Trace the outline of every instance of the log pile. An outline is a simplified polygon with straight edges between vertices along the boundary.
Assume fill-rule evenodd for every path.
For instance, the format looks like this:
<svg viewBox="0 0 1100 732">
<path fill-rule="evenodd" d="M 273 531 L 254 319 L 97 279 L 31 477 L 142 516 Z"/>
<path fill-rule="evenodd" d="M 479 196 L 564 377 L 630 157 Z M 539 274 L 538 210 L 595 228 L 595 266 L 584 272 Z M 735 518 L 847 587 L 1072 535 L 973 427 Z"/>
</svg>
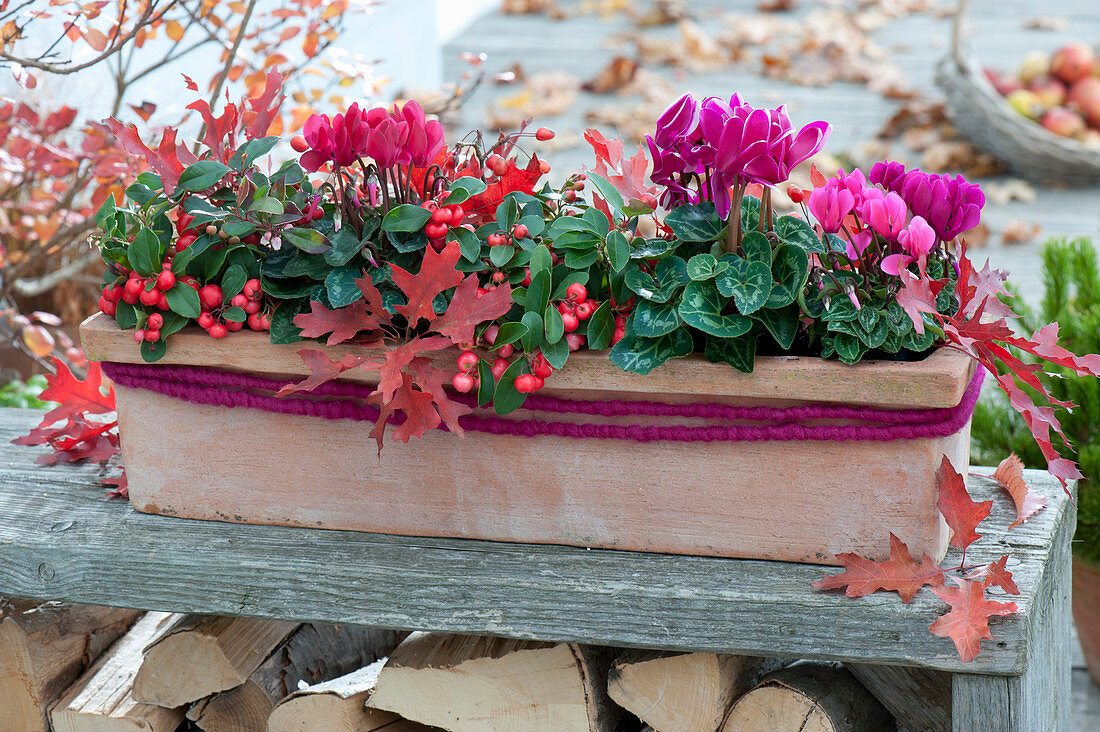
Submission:
<svg viewBox="0 0 1100 732">
<path fill-rule="evenodd" d="M 47 716 L 56 732 L 111 732 L 118 730 L 232 732 L 395 732 L 527 730 L 614 732 L 855 732 L 893 730 L 900 719 L 912 730 L 950 728 L 950 679 L 933 673 L 725 655 L 618 649 L 574 644 L 422 632 L 408 633 L 373 628 L 118 610 L 67 605 L 8 604 L 0 606 L 0 707 L 5 712 L 3 729 L 18 732 L 47 730 Z"/>
</svg>

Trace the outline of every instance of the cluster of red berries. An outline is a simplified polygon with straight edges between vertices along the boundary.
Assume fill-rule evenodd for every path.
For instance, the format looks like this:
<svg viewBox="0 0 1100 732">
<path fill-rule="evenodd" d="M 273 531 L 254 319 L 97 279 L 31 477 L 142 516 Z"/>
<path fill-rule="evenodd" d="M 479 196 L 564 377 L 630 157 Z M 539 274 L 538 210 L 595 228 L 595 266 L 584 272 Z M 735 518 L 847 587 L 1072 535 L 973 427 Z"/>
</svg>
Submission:
<svg viewBox="0 0 1100 732">
<path fill-rule="evenodd" d="M 462 226 L 465 215 L 465 210 L 461 204 L 441 205 L 438 201 L 430 200 L 423 203 L 423 207 L 431 211 L 431 216 L 424 227 L 424 233 L 428 237 L 429 243 L 437 253 L 444 249 L 447 234 L 450 228 Z"/>
<path fill-rule="evenodd" d="M 119 302 L 135 305 L 139 304 L 161 310 L 169 310 L 166 293 L 176 285 L 177 278 L 171 271 L 171 261 L 164 263 L 162 272 L 154 276 L 143 277 L 136 272 L 123 269 L 123 273 L 127 274 L 127 279 L 124 284 L 105 285 L 97 304 L 100 310 L 110 316 L 114 316 Z M 192 284 L 193 278 L 182 278 L 181 281 L 196 287 L 197 283 Z"/>
<path fill-rule="evenodd" d="M 569 178 L 563 188 L 563 198 L 565 202 L 572 203 L 577 201 L 580 192 L 584 190 L 586 177 L 585 173 L 578 173 Z"/>
<path fill-rule="evenodd" d="M 199 289 L 200 304 L 202 311 L 196 321 L 213 338 L 218 339 L 226 337 L 228 333 L 241 330 L 247 321 L 248 327 L 256 332 L 270 330 L 270 314 L 261 311 L 262 305 L 261 300 L 263 295 L 260 280 L 253 278 L 246 282 L 242 291 L 230 300 L 229 307 L 239 307 L 247 313 L 247 320 L 239 322 L 226 319 L 222 308 L 223 294 L 221 287 L 212 283 Z"/>
<path fill-rule="evenodd" d="M 566 299 L 557 303 L 556 307 L 561 315 L 566 333 L 572 333 L 578 329 L 580 322 L 588 320 L 598 307 L 598 301 L 588 298 L 586 286 L 579 283 L 573 283 L 566 289 Z"/>
</svg>

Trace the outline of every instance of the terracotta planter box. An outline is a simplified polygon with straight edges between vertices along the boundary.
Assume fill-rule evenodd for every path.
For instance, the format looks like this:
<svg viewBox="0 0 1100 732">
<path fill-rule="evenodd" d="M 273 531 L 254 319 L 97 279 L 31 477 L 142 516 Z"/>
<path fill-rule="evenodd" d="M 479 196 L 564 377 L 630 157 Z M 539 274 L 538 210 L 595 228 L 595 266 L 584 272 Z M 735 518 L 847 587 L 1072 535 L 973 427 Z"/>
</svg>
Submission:
<svg viewBox="0 0 1100 732">
<path fill-rule="evenodd" d="M 915 556 L 925 551 L 938 561 L 945 554 L 949 531 L 937 511 L 935 473 L 944 453 L 964 476 L 968 470 L 969 424 L 950 436 L 882 442 L 657 442 L 467 433 L 464 439 L 439 430 L 406 444 L 388 438 L 380 459 L 366 423 L 195 404 L 139 389 L 117 387 L 117 405 L 131 501 L 138 511 L 201 519 L 353 530 L 412 536 L 438 536 L 832 564 L 840 551 L 885 559 L 890 531 L 909 544 Z M 754 375 L 745 375 L 697 357 L 674 360 L 645 377 L 621 372 L 608 362 L 605 353 L 577 352 L 539 394 L 573 398 L 784 406 L 822 402 L 889 408 L 944 408 L 959 404 L 974 370 L 969 358 L 944 348 L 920 362 L 868 362 L 853 366 L 812 358 L 758 358 Z M 264 334 L 243 331 L 217 342 L 196 329 L 175 334 L 162 364 L 184 364 L 263 374 L 300 376 L 306 373 L 297 352 L 304 345 L 272 346 Z M 97 314 L 81 326 L 84 347 L 91 360 L 141 364 L 137 345 L 109 318 Z M 441 353 L 437 365 L 453 369 L 455 353 Z M 351 379 L 368 383 L 372 374 L 354 371 Z"/>
</svg>

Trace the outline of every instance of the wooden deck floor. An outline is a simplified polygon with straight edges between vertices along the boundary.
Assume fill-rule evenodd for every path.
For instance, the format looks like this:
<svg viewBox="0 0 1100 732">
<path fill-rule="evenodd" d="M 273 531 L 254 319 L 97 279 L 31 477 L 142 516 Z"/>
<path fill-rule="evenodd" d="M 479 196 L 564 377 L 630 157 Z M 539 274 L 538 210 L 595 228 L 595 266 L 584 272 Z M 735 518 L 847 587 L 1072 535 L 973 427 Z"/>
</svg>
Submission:
<svg viewBox="0 0 1100 732">
<path fill-rule="evenodd" d="M 633 28 L 622 12 L 603 16 L 584 9 L 612 7 L 615 3 L 558 1 L 568 18 L 554 21 L 540 15 L 520 16 L 491 13 L 458 37 L 445 51 L 445 77 L 456 78 L 466 67 L 458 58 L 462 52 L 486 53 L 489 76 L 519 63 L 527 73 L 561 70 L 584 80 L 593 77 L 613 56 L 633 50 L 615 42 L 615 36 Z M 760 77 L 752 68 L 731 66 L 717 71 L 697 75 L 670 68 L 650 68 L 668 78 L 677 90 L 727 96 L 735 90 L 757 105 L 787 104 L 794 121 L 827 119 L 835 128 L 826 150 L 841 155 L 872 136 L 899 105 L 860 85 L 839 83 L 823 87 L 806 87 Z M 1036 203 L 988 204 L 984 218 L 994 233 L 990 246 L 976 255 L 979 261 L 987 254 L 995 266 L 1012 272 L 1012 280 L 1029 301 L 1040 297 L 1038 247 L 1047 236 L 1065 237 L 1090 236 L 1100 241 L 1100 186 L 1071 189 L 1038 188 Z M 972 48 L 983 66 L 1015 69 L 1023 53 L 1030 49 L 1052 50 L 1071 38 L 1093 41 L 1100 35 L 1100 4 L 1092 0 L 1070 0 L 1059 4 L 1056 13 L 1031 0 L 975 0 L 971 6 Z M 916 13 L 888 22 L 871 35 L 903 70 L 910 84 L 932 95 L 938 95 L 933 82 L 936 63 L 946 52 L 951 20 L 938 13 Z M 1078 652 L 1073 671 L 1074 732 L 1100 731 L 1100 688 L 1092 683 Z M 717 31 L 724 13 L 756 14 L 757 0 L 692 0 L 688 4 L 703 29 Z M 515 93 L 515 87 L 486 84 L 463 106 L 456 126 L 461 129 L 485 127 L 487 103 Z M 615 98 L 580 92 L 577 102 L 559 116 L 536 120 L 560 131 L 578 131 L 590 126 L 583 118 L 587 110 L 613 103 Z M 1002 246 L 996 233 L 1014 218 L 1041 225 L 1041 234 L 1033 243 Z M 554 151 L 552 158 L 557 171 L 573 170 L 593 163 L 588 146 L 582 144 Z M 1067 30 L 1060 32 L 1027 29 L 1024 22 L 1039 15 L 1065 17 Z M 825 3 L 802 1 L 795 13 L 804 13 Z M 652 4 L 646 0 L 634 0 L 633 6 L 644 9 Z M 655 29 L 650 33 L 672 33 L 673 29 Z"/>
</svg>

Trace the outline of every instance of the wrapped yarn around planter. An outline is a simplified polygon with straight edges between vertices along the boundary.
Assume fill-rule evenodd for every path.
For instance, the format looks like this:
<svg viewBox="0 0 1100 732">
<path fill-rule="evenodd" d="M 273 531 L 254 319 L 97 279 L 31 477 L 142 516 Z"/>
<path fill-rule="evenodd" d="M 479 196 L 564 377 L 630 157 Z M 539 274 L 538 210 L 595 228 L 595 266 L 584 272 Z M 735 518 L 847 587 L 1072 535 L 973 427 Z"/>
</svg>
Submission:
<svg viewBox="0 0 1100 732">
<path fill-rule="evenodd" d="M 942 59 L 937 66 L 936 83 L 946 96 L 945 110 L 953 125 L 964 138 L 1008 165 L 1015 174 L 1034 180 L 1084 185 L 1100 180 L 1100 151 L 1075 140 L 1053 134 L 1034 121 L 1017 113 L 994 88 L 972 56 L 964 48 L 964 22 L 970 0 L 960 0 L 953 24 L 950 54 Z"/>
<path fill-rule="evenodd" d="M 304 395 L 282 399 L 273 393 L 305 372 L 292 346 L 273 346 L 258 332 L 220 343 L 185 330 L 176 335 L 172 351 L 157 365 L 144 364 L 132 339 L 105 316 L 94 316 L 81 327 L 85 348 L 115 383 L 130 499 L 139 511 L 205 519 L 357 530 L 400 535 L 450 537 L 825 563 L 844 551 L 885 559 L 891 532 L 906 541 L 914 554 L 943 559 L 948 530 L 937 510 L 936 470 L 945 453 L 963 475 L 967 469 L 970 416 L 982 379 L 967 356 L 942 348 L 920 362 L 867 362 L 852 366 L 816 358 L 759 358 L 754 374 L 741 374 L 697 356 L 676 360 L 645 377 L 616 370 L 600 353 L 578 354 L 526 408 L 502 417 L 481 409 L 462 419 L 463 439 L 436 429 L 406 444 L 390 439 L 380 456 L 368 434 L 378 412 L 363 400 L 373 389 L 366 371 Z M 445 350 L 438 358 L 444 363 L 456 354 Z"/>
</svg>

